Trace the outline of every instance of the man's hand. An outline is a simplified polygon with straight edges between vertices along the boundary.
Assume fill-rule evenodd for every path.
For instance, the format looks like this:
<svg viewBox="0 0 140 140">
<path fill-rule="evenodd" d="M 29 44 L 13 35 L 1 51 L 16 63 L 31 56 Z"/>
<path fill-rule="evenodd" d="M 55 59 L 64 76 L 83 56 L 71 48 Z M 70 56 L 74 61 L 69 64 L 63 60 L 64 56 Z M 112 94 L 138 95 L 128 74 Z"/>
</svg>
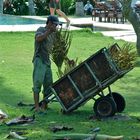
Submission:
<svg viewBox="0 0 140 140">
<path fill-rule="evenodd" d="M 46 32 L 41 34 L 36 37 L 36 40 L 39 42 L 43 40 L 51 34 L 51 33 L 56 32 L 56 28 L 57 30 L 56 26 L 58 25 L 54 24 L 48 24 Z"/>
</svg>

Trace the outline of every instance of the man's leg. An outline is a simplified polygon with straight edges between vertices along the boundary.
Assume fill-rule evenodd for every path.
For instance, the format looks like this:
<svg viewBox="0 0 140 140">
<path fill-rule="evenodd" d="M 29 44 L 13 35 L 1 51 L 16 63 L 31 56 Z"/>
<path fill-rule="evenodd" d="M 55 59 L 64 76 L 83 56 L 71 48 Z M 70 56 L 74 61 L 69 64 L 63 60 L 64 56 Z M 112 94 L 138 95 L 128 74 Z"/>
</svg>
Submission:
<svg viewBox="0 0 140 140">
<path fill-rule="evenodd" d="M 56 9 L 57 14 L 64 18 L 67 22 L 69 25 L 70 21 L 64 12 L 63 13 L 60 9 Z"/>
<path fill-rule="evenodd" d="M 67 21 L 67 24 L 69 27 L 70 21 L 66 15 L 62 10 L 61 12 L 60 5 L 60 1 L 59 0 L 55 0 L 55 5 L 57 14 L 62 17 Z"/>
<path fill-rule="evenodd" d="M 47 102 L 47 98 L 51 96 L 51 86 L 53 82 L 52 73 L 51 66 L 46 65 L 46 71 L 44 80 L 43 85 L 43 98 L 44 102 L 42 104 L 42 109 L 46 110 L 48 106 L 47 105 L 46 100 Z"/>
<path fill-rule="evenodd" d="M 48 106 L 46 102 L 46 96 L 47 95 L 43 94 L 43 101 L 41 105 L 41 109 L 44 111 L 46 110 Z"/>
<path fill-rule="evenodd" d="M 38 112 L 40 110 L 39 105 L 39 94 L 35 93 L 33 93 L 34 100 L 35 106 L 35 111 Z"/>
<path fill-rule="evenodd" d="M 55 4 L 54 0 L 50 0 L 49 5 L 50 11 L 50 15 L 54 15 L 55 13 Z"/>
<path fill-rule="evenodd" d="M 55 9 L 54 8 L 50 8 L 50 15 L 54 15 Z"/>
<path fill-rule="evenodd" d="M 43 64 L 41 59 L 39 58 L 35 58 L 34 63 L 33 78 L 33 86 L 32 91 L 33 89 L 33 95 L 35 106 L 35 111 L 39 111 L 39 94 L 41 90 L 41 87 L 43 83 L 45 75 L 45 68 L 46 70 L 45 64 Z"/>
</svg>

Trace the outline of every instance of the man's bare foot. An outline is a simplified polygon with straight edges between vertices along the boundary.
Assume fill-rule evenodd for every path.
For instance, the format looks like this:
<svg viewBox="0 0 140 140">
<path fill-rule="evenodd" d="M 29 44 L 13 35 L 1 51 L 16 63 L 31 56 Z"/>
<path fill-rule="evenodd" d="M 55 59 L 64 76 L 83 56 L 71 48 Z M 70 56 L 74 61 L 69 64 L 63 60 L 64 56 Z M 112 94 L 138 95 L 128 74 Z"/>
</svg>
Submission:
<svg viewBox="0 0 140 140">
<path fill-rule="evenodd" d="M 37 106 L 34 110 L 34 112 L 40 112 L 40 108 L 38 107 Z"/>
<path fill-rule="evenodd" d="M 46 102 L 44 101 L 43 101 L 41 106 L 41 110 L 44 111 L 48 108 L 48 106 Z"/>
</svg>

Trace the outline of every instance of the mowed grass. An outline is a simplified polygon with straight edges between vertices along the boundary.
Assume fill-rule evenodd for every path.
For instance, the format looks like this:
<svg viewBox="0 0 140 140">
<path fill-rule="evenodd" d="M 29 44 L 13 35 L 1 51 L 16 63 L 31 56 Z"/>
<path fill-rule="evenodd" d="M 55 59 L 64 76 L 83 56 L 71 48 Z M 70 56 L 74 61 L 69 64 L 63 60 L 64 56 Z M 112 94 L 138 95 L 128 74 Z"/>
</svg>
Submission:
<svg viewBox="0 0 140 140">
<path fill-rule="evenodd" d="M 49 127 L 56 124 L 69 126 L 75 128 L 71 131 L 65 131 L 57 132 L 57 134 L 62 133 L 89 133 L 90 129 L 93 128 L 100 127 L 101 131 L 100 130 L 99 134 L 118 135 L 124 135 L 124 140 L 131 140 L 132 137 L 139 136 L 140 122 L 136 119 L 140 117 L 140 78 L 140 72 L 139 68 L 140 64 L 140 60 L 139 58 L 136 67 L 131 71 L 123 77 L 111 85 L 113 91 L 120 93 L 125 98 L 126 102 L 126 108 L 122 114 L 127 115 L 132 119 L 124 121 L 114 120 L 103 121 L 91 120 L 88 118 L 92 115 L 94 115 L 93 108 L 94 101 L 92 100 L 88 101 L 85 105 L 80 107 L 71 114 L 65 115 L 61 113 L 61 106 L 59 102 L 54 102 L 50 103 L 47 115 L 36 115 L 35 123 L 24 126 L 20 125 L 12 126 L 7 126 L 1 122 L 0 127 L 0 139 L 4 139 L 4 138 L 11 130 L 22 131 L 28 132 L 25 136 L 30 140 L 52 140 L 54 133 L 50 131 Z M 32 59 L 34 47 L 34 32 L 10 32 L 6 33 L 0 33 L 0 109 L 7 113 L 9 117 L 6 121 L 19 116 L 24 115 L 30 116 L 34 113 L 30 111 L 30 107 L 18 107 L 17 103 L 21 101 L 25 103 L 33 103 L 32 90 Z M 72 31 L 73 37 L 71 47 L 68 56 L 72 59 L 78 58 L 79 61 L 83 61 L 91 55 L 100 49 L 108 46 L 116 42 L 121 46 L 125 42 L 121 40 L 115 40 L 112 38 L 103 36 L 99 33 L 92 33 L 87 30 L 80 31 Z M 53 78 L 55 82 L 58 79 L 56 74 L 57 68 L 52 62 Z"/>
</svg>

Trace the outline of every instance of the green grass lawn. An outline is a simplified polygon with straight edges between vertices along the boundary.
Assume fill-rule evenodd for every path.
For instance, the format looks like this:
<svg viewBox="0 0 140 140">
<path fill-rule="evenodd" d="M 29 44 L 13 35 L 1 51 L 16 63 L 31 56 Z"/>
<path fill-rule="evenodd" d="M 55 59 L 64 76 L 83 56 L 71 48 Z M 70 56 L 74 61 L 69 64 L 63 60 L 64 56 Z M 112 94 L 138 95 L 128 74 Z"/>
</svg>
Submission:
<svg viewBox="0 0 140 140">
<path fill-rule="evenodd" d="M 124 135 L 124 140 L 131 140 L 132 137 L 139 136 L 140 122 L 136 119 L 140 117 L 140 95 L 139 97 L 140 89 L 140 69 L 139 71 L 140 63 L 139 58 L 136 67 L 122 78 L 118 80 L 111 86 L 113 91 L 121 93 L 124 97 L 126 101 L 126 107 L 123 114 L 128 115 L 132 119 L 124 121 L 111 120 L 105 121 L 89 120 L 89 116 L 94 114 L 92 107 L 93 107 L 94 101 L 92 100 L 88 101 L 85 105 L 80 107 L 72 113 L 68 115 L 65 115 L 60 112 L 61 108 L 60 104 L 56 102 L 50 103 L 47 115 L 37 115 L 34 123 L 29 125 L 24 126 L 20 125 L 12 126 L 7 126 L 1 122 L 0 125 L 0 139 L 4 139 L 5 136 L 12 130 L 19 130 L 27 132 L 26 136 L 30 140 L 51 140 L 54 133 L 50 131 L 49 126 L 57 124 L 69 126 L 75 128 L 71 131 L 63 131 L 56 133 L 89 133 L 90 129 L 93 128 L 100 127 L 101 131 L 100 130 L 99 134 L 118 135 Z M 34 45 L 34 32 L 10 32 L 8 33 L 0 33 L 0 109 L 7 113 L 9 117 L 6 121 L 24 114 L 29 116 L 34 113 L 30 111 L 30 107 L 17 107 L 17 102 L 22 101 L 25 103 L 33 103 L 32 92 L 32 60 Z M 71 47 L 68 56 L 73 59 L 78 57 L 79 61 L 83 61 L 91 55 L 103 47 L 106 47 L 116 42 L 120 45 L 124 44 L 124 41 L 120 40 L 115 40 L 112 38 L 103 36 L 99 33 L 91 33 L 87 30 L 83 30 L 81 31 L 73 31 L 73 37 Z M 55 82 L 58 79 L 56 73 L 56 66 L 52 63 L 53 77 Z"/>
</svg>

